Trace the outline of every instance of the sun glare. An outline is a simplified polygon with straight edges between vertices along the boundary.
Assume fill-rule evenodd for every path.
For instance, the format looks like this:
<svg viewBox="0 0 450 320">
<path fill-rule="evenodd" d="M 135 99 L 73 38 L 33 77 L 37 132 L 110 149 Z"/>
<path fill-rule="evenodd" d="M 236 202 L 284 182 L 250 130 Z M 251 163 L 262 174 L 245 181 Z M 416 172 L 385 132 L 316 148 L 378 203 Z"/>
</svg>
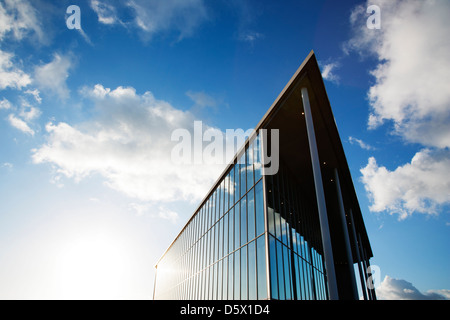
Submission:
<svg viewBox="0 0 450 320">
<path fill-rule="evenodd" d="M 83 235 L 72 239 L 62 246 L 63 251 L 58 258 L 56 274 L 59 290 L 60 299 L 120 299 L 124 281 L 120 281 L 128 273 L 129 269 L 127 255 L 123 245 L 116 240 L 113 236 L 103 233 L 89 235 Z"/>
</svg>

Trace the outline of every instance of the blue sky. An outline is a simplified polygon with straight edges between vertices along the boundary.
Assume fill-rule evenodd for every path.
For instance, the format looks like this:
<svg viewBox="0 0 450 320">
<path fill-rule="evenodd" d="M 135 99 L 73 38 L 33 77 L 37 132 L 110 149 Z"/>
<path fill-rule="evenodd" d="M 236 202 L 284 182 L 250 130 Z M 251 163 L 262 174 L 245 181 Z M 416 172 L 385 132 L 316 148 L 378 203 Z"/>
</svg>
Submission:
<svg viewBox="0 0 450 320">
<path fill-rule="evenodd" d="M 135 0 L 37 1 L 1 0 L 0 8 L 0 297 L 5 299 L 103 298 L 122 299 L 149 299 L 152 295 L 155 263 L 185 223 L 225 165 L 179 166 L 170 163 L 171 134 L 177 127 L 192 130 L 195 119 L 211 130 L 248 129 L 255 126 L 310 51 L 315 51 L 347 157 L 374 253 L 372 263 L 380 268 L 378 295 L 386 299 L 412 298 L 417 299 L 450 297 L 449 263 L 450 143 L 450 42 L 449 3 L 442 1 L 229 1 L 215 0 L 151 1 Z M 70 4 L 80 7 L 81 29 L 68 29 L 66 10 Z M 368 29 L 366 22 L 370 15 L 366 10 L 372 3 L 381 9 L 381 29 Z"/>
</svg>

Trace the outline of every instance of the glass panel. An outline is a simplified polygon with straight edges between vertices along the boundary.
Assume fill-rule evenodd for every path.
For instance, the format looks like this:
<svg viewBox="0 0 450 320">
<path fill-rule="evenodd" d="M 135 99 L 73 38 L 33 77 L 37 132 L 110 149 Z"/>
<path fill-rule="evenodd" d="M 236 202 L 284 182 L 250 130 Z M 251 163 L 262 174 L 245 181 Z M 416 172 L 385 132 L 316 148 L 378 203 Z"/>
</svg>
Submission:
<svg viewBox="0 0 450 320">
<path fill-rule="evenodd" d="M 281 300 L 285 300 L 286 296 L 285 295 L 285 282 L 284 275 L 283 256 L 283 252 L 282 248 L 283 246 L 281 242 L 277 241 L 276 240 L 277 250 L 277 265 L 278 275 L 279 295 L 279 299 Z"/>
<path fill-rule="evenodd" d="M 292 284 L 290 272 L 290 251 L 286 246 L 283 246 L 283 250 L 284 270 L 286 298 L 286 300 L 291 300 L 292 298 L 292 294 L 291 292 L 292 288 Z"/>
<path fill-rule="evenodd" d="M 255 245 L 256 247 L 255 241 L 253 241 L 249 243 L 248 248 L 248 299 L 251 300 L 256 300 L 257 298 L 257 285 L 256 287 L 257 281 L 256 259 L 256 250 Z"/>
<path fill-rule="evenodd" d="M 258 292 L 257 299 L 264 299 L 268 298 L 267 295 L 267 286 L 266 263 L 266 252 L 265 237 L 261 236 L 256 240 L 257 254 L 257 286 Z"/>
<path fill-rule="evenodd" d="M 255 182 L 257 182 L 262 176 L 262 170 L 261 157 L 260 138 L 261 137 L 257 136 L 254 142 L 254 170 Z"/>
<path fill-rule="evenodd" d="M 247 197 L 247 208 L 248 218 L 247 216 L 248 222 L 248 241 L 250 241 L 255 238 L 255 224 L 254 195 L 254 189 L 252 189 L 248 192 Z"/>
<path fill-rule="evenodd" d="M 239 201 L 240 197 L 240 186 L 241 182 L 240 177 L 241 176 L 240 173 L 241 165 L 238 160 L 238 162 L 235 165 L 235 188 L 236 186 L 235 193 L 235 203 L 237 203 Z"/>
<path fill-rule="evenodd" d="M 217 263 L 216 263 L 211 267 L 212 271 L 212 298 L 210 299 L 216 300 L 217 298 Z"/>
<path fill-rule="evenodd" d="M 231 208 L 228 214 L 229 220 L 229 252 L 232 252 L 234 249 L 234 232 L 235 228 L 234 221 L 234 208 Z"/>
<path fill-rule="evenodd" d="M 229 252 L 228 247 L 229 249 L 229 242 L 228 238 L 229 232 L 229 221 L 228 217 L 229 215 L 227 212 L 224 216 L 223 221 L 224 226 L 223 233 L 224 237 L 223 241 L 224 247 L 223 252 L 224 256 L 228 254 Z"/>
<path fill-rule="evenodd" d="M 275 228 L 275 232 L 277 239 L 281 241 L 282 239 L 281 225 L 280 218 L 281 220 L 281 216 L 278 212 L 274 211 Z"/>
<path fill-rule="evenodd" d="M 239 161 L 240 182 L 240 197 L 242 197 L 245 193 L 247 189 L 246 188 L 246 169 L 245 156 L 245 152 L 241 157 Z"/>
<path fill-rule="evenodd" d="M 268 207 L 268 222 L 269 232 L 273 235 L 275 236 L 276 232 L 275 231 L 275 223 L 274 212 L 272 208 L 270 207 Z"/>
<path fill-rule="evenodd" d="M 230 203 L 229 205 L 230 207 L 234 205 L 235 201 L 234 197 L 235 197 L 236 184 L 235 181 L 235 166 L 233 166 L 230 172 L 229 192 L 230 194 Z"/>
<path fill-rule="evenodd" d="M 241 234 L 241 238 L 240 240 L 241 246 L 247 243 L 247 232 L 248 234 L 247 227 L 247 215 L 246 200 L 246 196 L 245 196 L 241 199 L 240 206 L 241 210 L 240 214 L 241 220 L 240 228 Z"/>
<path fill-rule="evenodd" d="M 218 265 L 217 270 L 218 274 L 217 277 L 217 299 L 220 300 L 222 299 L 222 293 L 223 273 L 223 267 L 222 269 L 223 264 L 223 260 L 220 260 L 217 265 Z"/>
<path fill-rule="evenodd" d="M 248 285 L 247 281 L 248 277 L 247 272 L 248 272 L 247 265 L 247 246 L 242 247 L 240 250 L 241 267 L 240 271 L 241 277 L 241 295 L 240 299 L 243 300 L 247 300 L 248 298 Z"/>
<path fill-rule="evenodd" d="M 287 231 L 286 220 L 281 216 L 280 215 L 280 219 L 281 235 L 281 239 L 284 244 L 288 245 L 287 236 Z"/>
<path fill-rule="evenodd" d="M 269 246 L 270 268 L 270 274 L 271 294 L 273 299 L 279 299 L 278 290 L 278 286 L 277 267 L 276 246 L 276 241 L 274 237 L 270 236 L 269 237 Z"/>
<path fill-rule="evenodd" d="M 223 282 L 222 295 L 222 299 L 224 299 L 224 300 L 228 299 L 228 259 L 226 256 L 223 260 Z"/>
<path fill-rule="evenodd" d="M 219 220 L 218 225 L 219 223 L 218 233 L 219 251 L 218 255 L 218 259 L 221 259 L 223 256 L 223 220 L 224 220 L 223 218 Z"/>
<path fill-rule="evenodd" d="M 237 250 L 234 254 L 234 300 L 240 300 L 240 250 Z"/>
<path fill-rule="evenodd" d="M 223 193 L 224 181 L 222 180 L 218 187 L 217 200 L 216 202 L 217 206 L 217 218 L 215 219 L 219 220 L 222 217 L 223 213 Z"/>
<path fill-rule="evenodd" d="M 229 207 L 229 172 L 226 177 L 224 179 L 224 213 L 226 213 L 228 211 Z"/>
<path fill-rule="evenodd" d="M 255 187 L 255 195 L 256 227 L 256 234 L 257 236 L 264 232 L 265 227 L 264 224 L 264 205 L 263 192 L 263 188 L 262 181 L 260 181 Z"/>
<path fill-rule="evenodd" d="M 253 145 L 250 145 L 250 147 L 248 147 L 245 154 L 246 154 L 246 161 L 247 179 L 247 189 L 245 190 L 249 190 L 254 184 L 253 175 Z"/>
<path fill-rule="evenodd" d="M 234 215 L 235 229 L 234 233 L 235 237 L 234 242 L 234 248 L 235 250 L 239 248 L 240 246 L 240 204 L 239 202 L 235 205 L 234 210 Z"/>
</svg>

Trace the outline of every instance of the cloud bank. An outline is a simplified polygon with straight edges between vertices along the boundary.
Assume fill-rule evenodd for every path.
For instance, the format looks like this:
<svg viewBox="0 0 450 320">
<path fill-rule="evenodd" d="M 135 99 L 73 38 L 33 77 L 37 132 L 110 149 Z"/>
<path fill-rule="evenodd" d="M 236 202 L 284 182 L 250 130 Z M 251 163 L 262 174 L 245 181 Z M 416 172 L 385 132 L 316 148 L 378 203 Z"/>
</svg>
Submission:
<svg viewBox="0 0 450 320">
<path fill-rule="evenodd" d="M 348 52 L 355 51 L 362 55 L 373 55 L 378 61 L 378 65 L 370 72 L 375 81 L 368 91 L 368 95 L 371 111 L 368 121 L 368 129 L 377 129 L 384 123 L 392 124 L 392 133 L 399 136 L 407 143 L 417 143 L 423 147 L 409 163 L 390 171 L 383 167 L 379 167 L 374 158 L 370 158 L 366 167 L 361 170 L 363 181 L 372 201 L 371 209 L 375 211 L 386 210 L 390 213 L 398 213 L 402 219 L 413 212 L 436 214 L 436 206 L 449 202 L 450 196 L 450 186 L 442 181 L 450 170 L 450 125 L 450 62 L 448 58 L 450 54 L 450 25 L 447 20 L 450 15 L 450 3 L 446 1 L 419 0 L 401 1 L 382 0 L 377 3 L 381 10 L 381 29 L 377 30 L 366 28 L 367 15 L 365 11 L 370 3 L 356 7 L 350 17 L 354 34 L 344 47 Z M 387 183 L 380 183 L 384 179 Z"/>
<path fill-rule="evenodd" d="M 194 118 L 190 112 L 178 110 L 166 102 L 155 98 L 150 91 L 140 95 L 131 87 L 118 87 L 112 90 L 99 84 L 92 88 L 84 88 L 81 93 L 94 102 L 96 116 L 90 121 L 74 125 L 62 122 L 56 124 L 50 123 L 46 124 L 47 142 L 33 151 L 32 159 L 36 163 L 50 163 L 57 169 L 55 174 L 79 180 L 97 173 L 104 178 L 108 186 L 132 198 L 142 201 L 156 201 L 167 202 L 177 200 L 197 201 L 203 197 L 225 165 L 175 165 L 171 159 L 171 151 L 176 143 L 170 140 L 174 129 L 183 128 L 193 132 Z"/>
<path fill-rule="evenodd" d="M 413 284 L 405 280 L 392 278 L 388 276 L 386 276 L 380 285 L 376 290 L 377 299 L 384 300 L 450 300 L 450 290 L 430 290 L 424 293 L 420 292 Z"/>
</svg>

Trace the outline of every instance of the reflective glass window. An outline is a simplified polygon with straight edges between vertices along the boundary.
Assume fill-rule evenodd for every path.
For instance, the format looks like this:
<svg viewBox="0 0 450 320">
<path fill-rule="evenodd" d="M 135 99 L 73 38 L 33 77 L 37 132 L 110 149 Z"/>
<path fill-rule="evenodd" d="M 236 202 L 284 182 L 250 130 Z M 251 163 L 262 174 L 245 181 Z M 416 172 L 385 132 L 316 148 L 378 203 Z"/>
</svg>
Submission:
<svg viewBox="0 0 450 320">
<path fill-rule="evenodd" d="M 240 225 L 241 237 L 240 242 L 241 246 L 245 244 L 247 241 L 247 233 L 248 235 L 247 226 L 247 221 L 246 196 L 245 196 L 241 199 L 240 206 L 240 215 L 241 221 Z"/>
<path fill-rule="evenodd" d="M 253 241 L 249 243 L 248 248 L 248 299 L 251 300 L 256 300 L 257 298 L 257 277 L 256 262 L 257 264 L 256 255 L 256 241 Z"/>
<path fill-rule="evenodd" d="M 265 237 L 261 236 L 256 240 L 257 266 L 257 287 L 258 291 L 257 296 L 258 299 L 267 299 L 267 285 L 266 262 L 266 250 Z"/>
<path fill-rule="evenodd" d="M 277 264 L 276 242 L 276 241 L 274 237 L 270 236 L 269 237 L 269 248 L 270 274 L 271 294 L 273 299 L 279 299 L 278 290 L 278 285 Z"/>
<path fill-rule="evenodd" d="M 240 250 L 236 250 L 234 254 L 234 299 L 236 300 L 240 300 L 240 272 L 241 274 L 240 267 Z"/>
<path fill-rule="evenodd" d="M 247 214 L 248 234 L 248 241 L 249 241 L 255 238 L 255 212 L 254 189 L 252 188 L 247 194 Z"/>
<path fill-rule="evenodd" d="M 261 137 L 257 136 L 253 143 L 254 161 L 254 170 L 255 182 L 257 182 L 262 176 L 262 172 L 261 153 L 260 142 L 260 138 Z"/>
<path fill-rule="evenodd" d="M 218 232 L 218 236 L 219 248 L 218 259 L 221 259 L 223 256 L 223 220 L 224 220 L 223 218 L 219 220 L 218 225 L 219 223 Z"/>
<path fill-rule="evenodd" d="M 234 211 L 234 218 L 235 228 L 234 233 L 235 237 L 234 242 L 234 247 L 235 249 L 239 248 L 240 244 L 240 204 L 239 202 L 235 204 Z"/>
<path fill-rule="evenodd" d="M 223 237 L 224 235 L 223 242 L 224 247 L 223 250 L 223 254 L 226 255 L 229 253 L 229 249 L 228 251 L 229 246 L 229 242 L 228 238 L 229 234 L 229 220 L 228 218 L 229 214 L 227 213 L 224 215 L 223 222 L 224 227 L 223 232 Z"/>
<path fill-rule="evenodd" d="M 235 228 L 234 221 L 234 208 L 231 208 L 228 214 L 229 224 L 229 239 L 228 237 L 229 243 L 229 252 L 232 252 L 234 249 L 234 232 Z"/>
<path fill-rule="evenodd" d="M 247 246 L 243 246 L 239 251 L 240 251 L 241 266 L 240 272 L 241 276 L 241 295 L 240 299 L 243 300 L 247 300 L 248 298 L 248 286 L 247 279 L 248 281 L 247 254 Z"/>
<path fill-rule="evenodd" d="M 229 178 L 230 176 L 229 186 L 230 200 L 229 198 L 230 203 L 229 205 L 230 207 L 234 205 L 235 201 L 236 186 L 235 175 L 235 167 L 234 165 L 230 171 Z"/>
<path fill-rule="evenodd" d="M 254 185 L 253 170 L 253 145 L 250 145 L 247 149 L 245 153 L 246 157 L 246 168 L 247 182 L 247 186 L 246 190 L 248 190 Z"/>
<path fill-rule="evenodd" d="M 263 192 L 263 188 L 262 181 L 259 181 L 255 187 L 255 208 L 256 230 L 256 234 L 257 236 L 264 232 L 265 228 L 264 221 L 264 205 Z"/>
<path fill-rule="evenodd" d="M 242 197 L 245 193 L 247 189 L 246 186 L 246 169 L 245 156 L 245 152 L 241 157 L 238 164 L 240 176 L 239 180 L 240 184 L 240 197 Z"/>
<path fill-rule="evenodd" d="M 228 299 L 231 300 L 234 298 L 234 255 L 232 252 L 228 257 Z"/>
<path fill-rule="evenodd" d="M 284 300 L 285 300 L 286 296 L 285 295 L 285 284 L 284 271 L 283 258 L 283 254 L 282 243 L 278 241 L 276 241 L 277 251 L 277 265 L 278 277 L 279 295 L 279 299 Z"/>
<path fill-rule="evenodd" d="M 228 257 L 224 257 L 223 262 L 223 273 L 222 292 L 222 299 L 226 300 L 227 298 L 228 300 Z"/>
</svg>

